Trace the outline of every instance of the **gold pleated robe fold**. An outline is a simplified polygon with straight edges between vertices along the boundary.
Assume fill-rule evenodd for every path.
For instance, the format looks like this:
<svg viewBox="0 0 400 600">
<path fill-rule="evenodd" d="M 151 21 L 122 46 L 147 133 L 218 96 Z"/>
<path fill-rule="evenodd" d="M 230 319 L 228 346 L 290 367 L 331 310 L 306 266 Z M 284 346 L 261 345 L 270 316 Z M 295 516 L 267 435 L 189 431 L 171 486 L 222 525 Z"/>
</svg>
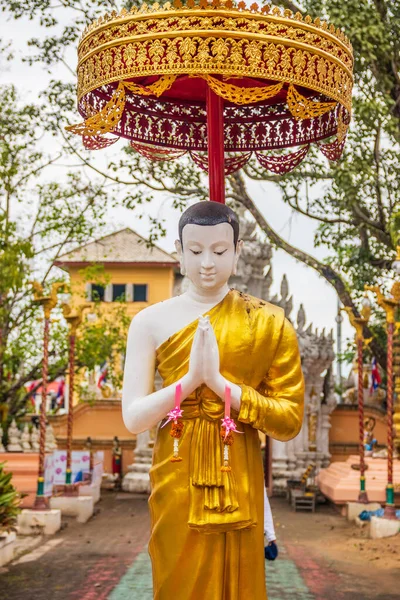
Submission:
<svg viewBox="0 0 400 600">
<path fill-rule="evenodd" d="M 231 472 L 221 472 L 223 449 L 219 431 L 224 412 L 223 401 L 204 385 L 182 403 L 184 428 L 178 448 L 183 462 L 171 463 L 173 444 L 169 425 L 158 429 L 150 474 L 152 491 L 149 502 L 152 521 L 152 530 L 149 548 L 153 567 L 154 600 L 266 600 L 263 537 L 263 472 L 257 428 L 277 439 L 285 441 L 298 434 L 302 422 L 304 387 L 296 334 L 281 309 L 252 297 L 231 290 L 221 302 L 207 313 L 215 332 L 220 354 L 220 370 L 224 378 L 242 387 L 240 413 L 232 414 L 241 433 L 235 433 L 233 445 L 229 447 Z M 188 371 L 190 351 L 197 324 L 197 320 L 163 342 L 157 351 L 157 367 L 165 387 L 175 383 Z"/>
</svg>

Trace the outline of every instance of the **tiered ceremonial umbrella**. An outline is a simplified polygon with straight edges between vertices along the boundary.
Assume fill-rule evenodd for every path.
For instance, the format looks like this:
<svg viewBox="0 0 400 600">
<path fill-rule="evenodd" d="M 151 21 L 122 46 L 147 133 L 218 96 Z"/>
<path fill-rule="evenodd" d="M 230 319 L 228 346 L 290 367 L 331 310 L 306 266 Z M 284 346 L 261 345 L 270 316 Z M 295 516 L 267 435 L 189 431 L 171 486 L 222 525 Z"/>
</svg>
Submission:
<svg viewBox="0 0 400 600">
<path fill-rule="evenodd" d="M 92 23 L 84 32 L 78 48 L 78 107 L 84 122 L 67 128 L 74 133 L 81 135 L 86 149 L 100 149 L 111 145 L 121 137 L 129 140 L 133 149 L 153 160 L 172 160 L 188 153 L 201 168 L 209 172 L 210 200 L 225 202 L 224 177 L 245 165 L 253 154 L 265 169 L 280 174 L 289 172 L 305 158 L 313 142 L 329 160 L 337 160 L 342 154 L 351 113 L 352 73 L 353 61 L 351 44 L 342 32 L 326 22 L 276 7 L 252 5 L 248 8 L 244 2 L 233 5 L 232 0 L 187 0 L 186 6 L 179 0 L 172 4 L 143 6 L 107 15 Z"/>
</svg>

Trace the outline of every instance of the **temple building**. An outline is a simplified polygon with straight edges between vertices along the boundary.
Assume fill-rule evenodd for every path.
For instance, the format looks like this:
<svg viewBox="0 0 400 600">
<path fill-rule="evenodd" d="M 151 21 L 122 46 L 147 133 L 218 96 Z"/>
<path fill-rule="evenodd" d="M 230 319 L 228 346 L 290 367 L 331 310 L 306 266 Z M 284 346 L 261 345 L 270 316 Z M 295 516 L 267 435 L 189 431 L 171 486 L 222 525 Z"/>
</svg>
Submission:
<svg viewBox="0 0 400 600">
<path fill-rule="evenodd" d="M 156 246 L 150 247 L 147 241 L 130 228 L 125 228 L 76 249 L 71 252 L 60 257 L 55 265 L 68 272 L 73 293 L 72 302 L 78 304 L 88 300 L 96 300 L 106 303 L 111 303 L 125 299 L 127 312 L 132 317 L 143 308 L 171 297 L 174 283 L 174 271 L 177 263 L 175 258 Z M 92 281 L 87 281 L 91 271 L 85 274 L 85 269 L 96 265 L 104 269 L 104 273 L 99 272 L 99 276 L 103 275 L 107 281 L 100 284 L 96 278 Z"/>
</svg>

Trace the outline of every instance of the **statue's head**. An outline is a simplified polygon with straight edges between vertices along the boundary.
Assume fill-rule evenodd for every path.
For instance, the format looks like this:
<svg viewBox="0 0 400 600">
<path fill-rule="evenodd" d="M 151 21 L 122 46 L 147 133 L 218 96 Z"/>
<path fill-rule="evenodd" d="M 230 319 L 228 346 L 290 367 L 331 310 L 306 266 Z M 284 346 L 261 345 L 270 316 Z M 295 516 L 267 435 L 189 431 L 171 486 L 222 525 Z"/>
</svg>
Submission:
<svg viewBox="0 0 400 600">
<path fill-rule="evenodd" d="M 175 244 L 180 259 L 182 274 L 185 274 L 196 287 L 212 290 L 223 286 L 228 280 L 230 276 L 236 272 L 237 263 L 243 243 L 239 239 L 239 220 L 234 211 L 224 204 L 208 201 L 203 201 L 190 206 L 182 215 L 179 222 L 179 239 Z"/>
</svg>

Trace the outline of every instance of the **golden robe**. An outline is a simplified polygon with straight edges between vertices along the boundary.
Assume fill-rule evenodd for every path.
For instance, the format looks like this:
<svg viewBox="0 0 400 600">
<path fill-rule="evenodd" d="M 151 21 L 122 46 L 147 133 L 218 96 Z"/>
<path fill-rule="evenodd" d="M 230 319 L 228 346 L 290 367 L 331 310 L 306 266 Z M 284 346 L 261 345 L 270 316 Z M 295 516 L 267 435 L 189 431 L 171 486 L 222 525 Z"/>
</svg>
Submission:
<svg viewBox="0 0 400 600">
<path fill-rule="evenodd" d="M 241 293 L 231 290 L 224 299 L 207 313 L 215 332 L 220 354 L 220 370 L 225 379 L 242 387 L 240 414 L 231 413 L 241 433 L 234 433 L 234 444 L 229 447 L 231 472 L 220 472 L 223 461 L 223 448 L 219 432 L 225 404 L 204 384 L 182 403 L 184 428 L 179 444 L 179 452 L 183 462 L 172 463 L 173 443 L 169 425 L 158 430 L 150 474 L 152 491 L 149 502 L 152 522 L 152 530 L 149 548 L 153 567 L 154 600 L 266 600 L 264 564 L 263 512 L 263 474 L 258 429 L 278 440 L 286 441 L 298 434 L 302 423 L 304 386 L 296 334 L 280 308 Z M 197 326 L 197 320 L 168 338 L 157 350 L 157 367 L 166 387 L 181 379 L 188 370 L 191 345 Z"/>
</svg>

